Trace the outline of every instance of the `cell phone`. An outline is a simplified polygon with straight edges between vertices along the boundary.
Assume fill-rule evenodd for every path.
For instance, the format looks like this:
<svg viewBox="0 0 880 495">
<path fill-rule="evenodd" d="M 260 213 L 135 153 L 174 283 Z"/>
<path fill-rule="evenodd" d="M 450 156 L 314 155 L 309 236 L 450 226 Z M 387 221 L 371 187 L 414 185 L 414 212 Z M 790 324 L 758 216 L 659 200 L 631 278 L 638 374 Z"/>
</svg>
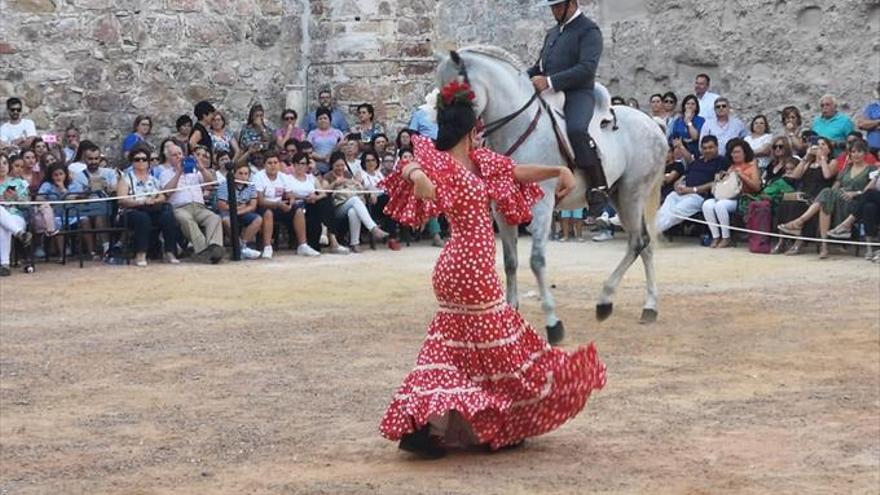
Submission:
<svg viewBox="0 0 880 495">
<path fill-rule="evenodd" d="M 184 173 L 193 173 L 196 168 L 196 159 L 192 157 L 188 157 L 184 159 L 183 165 Z"/>
<path fill-rule="evenodd" d="M 818 143 L 819 136 L 810 136 L 809 140 L 808 141 L 810 145 L 817 145 Z"/>
</svg>

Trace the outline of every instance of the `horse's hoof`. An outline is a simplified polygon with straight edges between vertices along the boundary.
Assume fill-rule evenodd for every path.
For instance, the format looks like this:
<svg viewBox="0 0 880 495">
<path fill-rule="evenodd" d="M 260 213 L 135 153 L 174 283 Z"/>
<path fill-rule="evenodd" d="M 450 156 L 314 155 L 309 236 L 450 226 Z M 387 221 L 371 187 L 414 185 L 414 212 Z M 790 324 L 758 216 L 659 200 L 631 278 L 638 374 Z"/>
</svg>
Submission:
<svg viewBox="0 0 880 495">
<path fill-rule="evenodd" d="M 658 313 L 656 309 L 644 308 L 640 319 L 640 323 L 644 324 L 657 322 L 658 317 Z"/>
<path fill-rule="evenodd" d="M 547 340 L 551 345 L 555 345 L 562 341 L 564 337 L 564 326 L 561 320 L 553 326 L 546 326 L 547 334 Z"/>
<path fill-rule="evenodd" d="M 596 319 L 599 321 L 603 321 L 610 317 L 613 311 L 613 303 L 604 303 L 602 304 L 597 304 L 596 309 Z"/>
</svg>

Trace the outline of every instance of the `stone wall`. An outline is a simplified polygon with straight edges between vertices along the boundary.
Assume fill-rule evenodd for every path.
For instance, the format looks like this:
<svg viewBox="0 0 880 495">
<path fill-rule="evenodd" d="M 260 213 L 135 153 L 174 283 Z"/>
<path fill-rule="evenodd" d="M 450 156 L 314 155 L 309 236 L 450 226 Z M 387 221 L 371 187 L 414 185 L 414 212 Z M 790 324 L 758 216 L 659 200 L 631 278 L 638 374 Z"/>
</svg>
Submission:
<svg viewBox="0 0 880 495">
<path fill-rule="evenodd" d="M 214 101 L 229 115 L 232 129 L 237 130 L 252 103 L 262 101 L 271 120 L 277 121 L 281 109 L 289 105 L 301 111 L 313 105 L 318 88 L 329 84 L 344 108 L 367 100 L 376 106 L 379 119 L 396 131 L 433 83 L 434 54 L 470 43 L 491 43 L 508 48 L 527 63 L 536 59 L 544 30 L 554 23 L 548 9 L 528 0 L 0 0 L 0 101 L 11 95 L 22 96 L 28 113 L 41 130 L 60 130 L 73 121 L 113 154 L 138 113 L 154 115 L 156 139 L 170 132 L 177 115 L 191 112 L 193 103 L 203 98 Z M 713 78 L 713 89 L 728 96 L 745 117 L 794 103 L 811 115 L 821 93 L 838 94 L 844 111 L 854 111 L 871 98 L 871 89 L 880 76 L 880 0 L 840 0 L 829 2 L 782 0 L 581 0 L 582 8 L 602 26 L 607 46 L 598 77 L 616 94 L 636 97 L 645 105 L 649 94 L 672 89 L 681 96 L 691 91 L 694 74 L 707 71 Z"/>
</svg>

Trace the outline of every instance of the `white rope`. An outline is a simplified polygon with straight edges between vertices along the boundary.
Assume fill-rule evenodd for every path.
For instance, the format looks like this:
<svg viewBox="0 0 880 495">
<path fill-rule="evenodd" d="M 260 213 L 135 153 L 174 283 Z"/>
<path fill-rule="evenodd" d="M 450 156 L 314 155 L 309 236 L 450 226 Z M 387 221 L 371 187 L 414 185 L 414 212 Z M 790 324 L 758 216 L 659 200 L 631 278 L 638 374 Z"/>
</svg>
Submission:
<svg viewBox="0 0 880 495">
<path fill-rule="evenodd" d="M 122 196 L 111 196 L 87 198 L 68 200 L 25 201 L 4 201 L 0 200 L 0 205 L 7 206 L 29 206 L 46 204 L 55 205 L 81 204 L 114 201 L 122 199 L 129 199 L 160 194 L 167 194 L 181 191 L 196 187 L 196 185 L 190 185 L 171 189 L 162 190 L 147 194 L 134 194 Z M 368 194 L 382 194 L 386 191 L 378 190 L 358 190 L 344 189 L 334 190 L 316 189 L 315 192 L 322 193 Z M 226 182 L 216 181 L 201 183 L 197 187 L 203 187 L 217 185 Z M 235 180 L 239 184 L 254 185 L 253 182 Z M 73 193 L 71 194 L 90 194 L 89 193 Z"/>
<path fill-rule="evenodd" d="M 842 240 L 830 238 L 824 239 L 789 235 L 782 233 L 775 233 L 758 231 L 730 226 L 724 226 L 720 224 L 674 214 L 672 214 L 673 217 L 695 223 L 711 226 L 721 227 L 740 232 L 778 238 L 814 242 L 820 242 L 836 244 L 860 246 L 880 246 L 880 242 L 862 242 Z"/>
<path fill-rule="evenodd" d="M 148 193 L 124 195 L 125 196 L 110 196 L 69 200 L 24 201 L 0 201 L 0 205 L 19 206 L 41 205 L 44 204 L 54 205 L 77 204 L 92 203 L 112 201 L 123 199 L 132 199 L 140 197 L 151 196 L 176 192 L 198 187 L 202 187 L 220 184 L 220 181 L 213 181 L 194 185 L 184 186 L 176 188 L 157 191 Z M 91 194 L 87 192 L 82 193 L 70 193 L 73 194 Z"/>
</svg>

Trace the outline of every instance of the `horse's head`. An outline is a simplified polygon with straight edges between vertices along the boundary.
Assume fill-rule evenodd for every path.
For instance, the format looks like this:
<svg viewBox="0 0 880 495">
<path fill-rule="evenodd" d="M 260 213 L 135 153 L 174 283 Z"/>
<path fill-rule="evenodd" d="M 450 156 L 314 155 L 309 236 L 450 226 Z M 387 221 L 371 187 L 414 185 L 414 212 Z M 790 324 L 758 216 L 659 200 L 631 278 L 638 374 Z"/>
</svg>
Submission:
<svg viewBox="0 0 880 495">
<path fill-rule="evenodd" d="M 452 50 L 448 57 L 444 57 L 440 62 L 437 69 L 437 81 L 440 88 L 455 80 L 468 83 L 475 94 L 475 111 L 478 117 L 481 116 L 486 107 L 488 100 L 488 94 L 484 71 L 481 71 L 479 65 L 474 58 L 470 57 L 465 54 Z"/>
</svg>

